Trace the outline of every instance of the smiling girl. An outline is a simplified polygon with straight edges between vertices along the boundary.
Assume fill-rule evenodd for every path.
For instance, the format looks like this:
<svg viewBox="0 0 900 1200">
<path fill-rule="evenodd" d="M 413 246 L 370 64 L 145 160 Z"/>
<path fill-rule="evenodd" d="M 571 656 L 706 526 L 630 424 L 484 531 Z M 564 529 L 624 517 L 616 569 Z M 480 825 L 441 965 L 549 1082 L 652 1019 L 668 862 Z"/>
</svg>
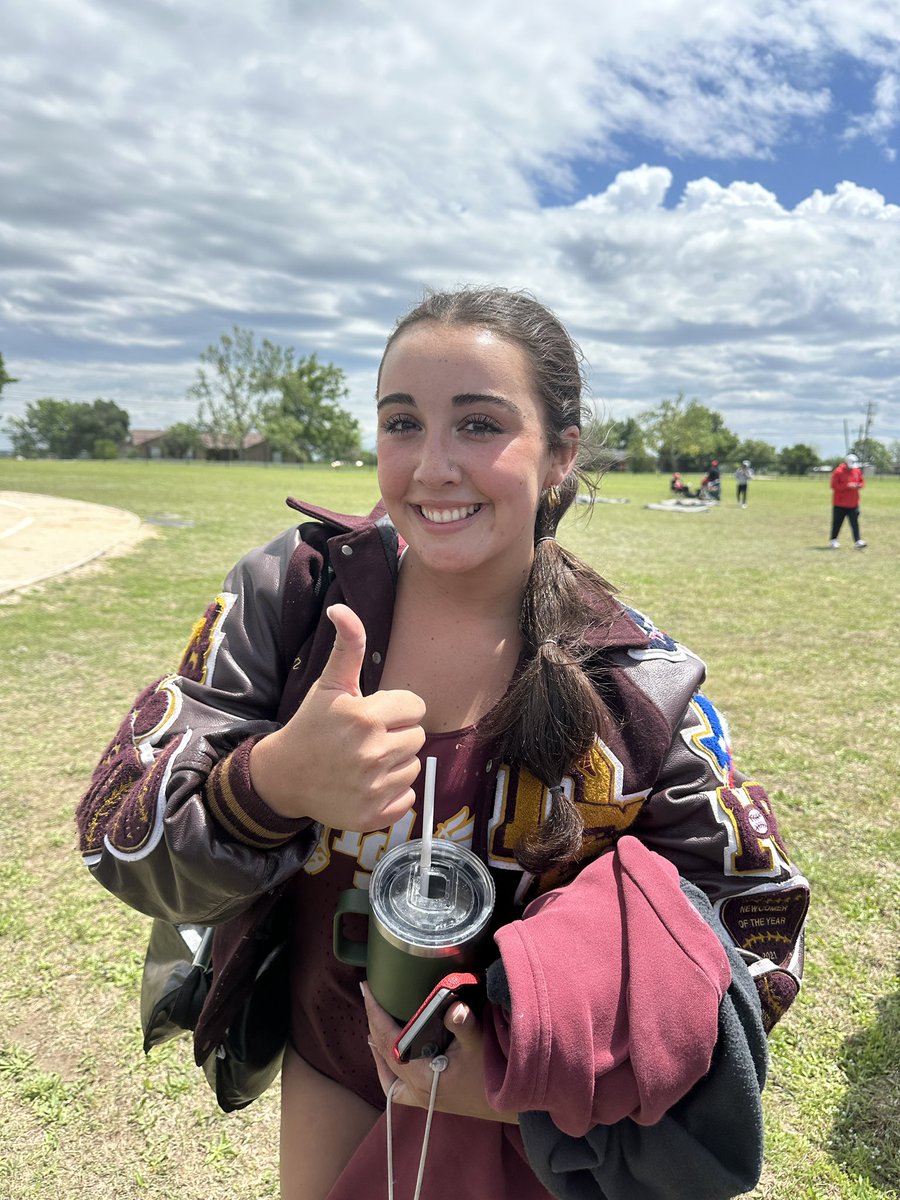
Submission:
<svg viewBox="0 0 900 1200">
<path fill-rule="evenodd" d="M 725 721 L 701 691 L 704 664 L 635 610 L 624 607 L 601 577 L 556 541 L 557 526 L 578 493 L 583 384 L 578 350 L 557 318 L 528 294 L 488 288 L 429 294 L 394 329 L 382 358 L 377 387 L 379 504 L 369 517 L 348 517 L 291 500 L 308 519 L 241 561 L 197 630 L 178 670 L 144 691 L 96 771 L 78 814 L 85 860 L 103 885 L 154 917 L 216 924 L 215 984 L 194 1036 L 199 1058 L 212 1052 L 238 996 L 236 959 L 276 904 L 290 932 L 290 1026 L 282 1076 L 281 1184 L 283 1200 L 345 1200 L 390 1195 L 455 1200 L 495 1197 L 727 1197 L 754 1186 L 761 1164 L 760 1092 L 765 1070 L 765 1033 L 797 994 L 807 885 L 791 864 L 763 787 L 735 771 Z M 364 886 L 383 853 L 421 835 L 425 757 L 436 759 L 435 830 L 473 849 L 496 882 L 494 951 L 477 1006 L 457 1001 L 445 1016 L 453 1037 L 436 1090 L 429 1060 L 399 1064 L 391 1050 L 400 1027 L 361 986 L 364 972 L 336 960 L 331 949 L 332 916 L 343 889 Z"/>
</svg>

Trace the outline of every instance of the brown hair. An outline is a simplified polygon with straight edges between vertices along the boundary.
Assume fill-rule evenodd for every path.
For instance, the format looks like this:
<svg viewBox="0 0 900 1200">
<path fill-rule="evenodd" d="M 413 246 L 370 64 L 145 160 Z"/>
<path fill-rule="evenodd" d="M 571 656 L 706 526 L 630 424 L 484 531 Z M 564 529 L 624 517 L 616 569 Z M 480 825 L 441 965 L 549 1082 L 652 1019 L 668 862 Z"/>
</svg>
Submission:
<svg viewBox="0 0 900 1200">
<path fill-rule="evenodd" d="M 516 848 L 516 856 L 525 869 L 538 873 L 569 863 L 578 856 L 584 821 L 559 784 L 587 753 L 596 737 L 609 723 L 609 714 L 599 694 L 596 677 L 589 672 L 585 633 L 596 621 L 596 605 L 590 605 L 591 595 L 607 605 L 613 589 L 591 568 L 554 540 L 559 522 L 574 501 L 582 481 L 593 491 L 593 487 L 577 464 L 558 487 L 543 492 L 535 518 L 535 554 L 521 607 L 520 628 L 525 645 L 524 662 L 503 699 L 482 725 L 481 734 L 497 742 L 499 755 L 506 761 L 525 766 L 551 790 L 552 804 L 548 818 Z M 413 325 L 426 322 L 488 329 L 523 348 L 530 362 L 536 391 L 543 407 L 546 434 L 551 450 L 562 446 L 561 432 L 574 425 L 581 429 L 586 418 L 581 352 L 557 317 L 528 293 L 492 287 L 426 293 L 422 301 L 397 322 L 384 350 Z"/>
</svg>

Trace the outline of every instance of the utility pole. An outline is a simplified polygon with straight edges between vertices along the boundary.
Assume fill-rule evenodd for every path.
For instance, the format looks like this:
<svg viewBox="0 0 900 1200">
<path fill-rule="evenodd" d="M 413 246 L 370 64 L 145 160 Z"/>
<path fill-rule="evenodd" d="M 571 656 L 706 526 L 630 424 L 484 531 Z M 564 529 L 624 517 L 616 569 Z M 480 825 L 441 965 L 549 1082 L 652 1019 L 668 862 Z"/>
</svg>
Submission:
<svg viewBox="0 0 900 1200">
<path fill-rule="evenodd" d="M 871 400 L 867 402 L 865 412 L 865 422 L 863 438 L 863 455 L 866 462 L 870 457 L 870 448 L 869 443 L 870 437 L 870 433 L 877 408 L 875 402 Z"/>
</svg>

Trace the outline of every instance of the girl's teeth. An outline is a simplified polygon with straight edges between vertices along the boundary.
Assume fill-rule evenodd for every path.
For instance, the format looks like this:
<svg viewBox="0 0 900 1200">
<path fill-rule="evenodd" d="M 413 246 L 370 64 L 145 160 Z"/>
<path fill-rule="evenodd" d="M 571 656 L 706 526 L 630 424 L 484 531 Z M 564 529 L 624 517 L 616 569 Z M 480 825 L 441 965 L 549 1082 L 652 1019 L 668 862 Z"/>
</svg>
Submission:
<svg viewBox="0 0 900 1200">
<path fill-rule="evenodd" d="M 431 510 L 423 507 L 421 510 L 425 518 L 431 522 L 440 523 L 446 523 L 460 520 L 477 512 L 480 506 L 476 504 L 468 506 L 464 508 L 456 508 L 448 510 Z"/>
</svg>

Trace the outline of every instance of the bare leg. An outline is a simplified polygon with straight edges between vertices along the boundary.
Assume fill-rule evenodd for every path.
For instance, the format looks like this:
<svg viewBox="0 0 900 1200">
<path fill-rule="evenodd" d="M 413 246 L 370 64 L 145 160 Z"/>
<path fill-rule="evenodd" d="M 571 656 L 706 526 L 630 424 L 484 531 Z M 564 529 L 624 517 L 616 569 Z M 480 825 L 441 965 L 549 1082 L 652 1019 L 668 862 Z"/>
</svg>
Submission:
<svg viewBox="0 0 900 1200">
<path fill-rule="evenodd" d="M 380 1116 L 380 1111 L 346 1089 L 313 1069 L 289 1046 L 282 1071 L 281 1133 L 280 1138 L 280 1172 L 282 1200 L 324 1200 L 348 1161 Z"/>
</svg>

